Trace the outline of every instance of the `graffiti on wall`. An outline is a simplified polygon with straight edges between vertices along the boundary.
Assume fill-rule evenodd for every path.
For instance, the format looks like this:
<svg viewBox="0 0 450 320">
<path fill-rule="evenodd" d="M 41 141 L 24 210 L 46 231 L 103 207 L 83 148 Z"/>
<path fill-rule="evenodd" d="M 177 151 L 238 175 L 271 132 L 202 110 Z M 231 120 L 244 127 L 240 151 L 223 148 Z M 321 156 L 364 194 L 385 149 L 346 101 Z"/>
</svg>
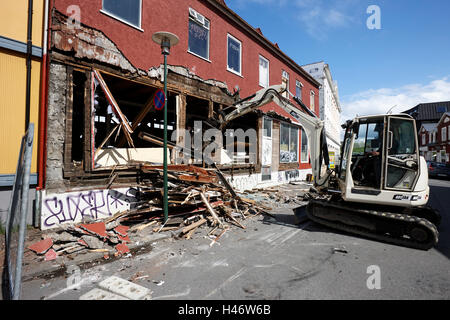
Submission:
<svg viewBox="0 0 450 320">
<path fill-rule="evenodd" d="M 41 223 L 41 228 L 46 229 L 56 227 L 64 223 L 76 223 L 82 221 L 85 216 L 89 217 L 93 219 L 97 219 L 106 218 L 115 214 L 121 211 L 131 209 L 138 200 L 138 190 L 131 188 L 123 188 L 114 190 L 94 190 L 75 192 L 60 194 L 54 194 L 44 195 L 42 200 Z"/>
<path fill-rule="evenodd" d="M 250 190 L 254 188 L 258 185 L 258 175 L 256 174 L 251 174 L 253 175 L 234 176 L 232 179 L 231 177 L 227 178 L 228 182 L 230 183 L 232 187 L 240 191 Z"/>
</svg>

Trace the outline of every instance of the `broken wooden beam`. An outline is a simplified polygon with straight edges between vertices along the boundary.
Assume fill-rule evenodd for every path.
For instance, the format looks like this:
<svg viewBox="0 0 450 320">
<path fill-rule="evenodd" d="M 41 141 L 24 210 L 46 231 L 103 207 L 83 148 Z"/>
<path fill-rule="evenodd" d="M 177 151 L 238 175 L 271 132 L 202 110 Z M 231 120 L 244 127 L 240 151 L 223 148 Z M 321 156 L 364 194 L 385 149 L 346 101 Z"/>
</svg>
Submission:
<svg viewBox="0 0 450 320">
<path fill-rule="evenodd" d="M 213 217 L 215 221 L 219 223 L 220 226 L 223 227 L 223 225 L 216 213 L 211 205 L 208 201 L 204 193 L 205 192 L 200 192 L 200 197 L 201 195 L 202 200 L 206 206 L 206 207 L 208 211 Z"/>
<path fill-rule="evenodd" d="M 181 233 L 183 234 L 187 233 L 193 229 L 195 229 L 201 225 L 207 222 L 207 220 L 203 218 L 202 219 L 182 229 Z"/>
<path fill-rule="evenodd" d="M 217 183 L 217 178 L 213 176 L 197 175 L 182 175 L 178 176 L 178 178 L 179 180 L 189 182 L 208 183 Z"/>
</svg>

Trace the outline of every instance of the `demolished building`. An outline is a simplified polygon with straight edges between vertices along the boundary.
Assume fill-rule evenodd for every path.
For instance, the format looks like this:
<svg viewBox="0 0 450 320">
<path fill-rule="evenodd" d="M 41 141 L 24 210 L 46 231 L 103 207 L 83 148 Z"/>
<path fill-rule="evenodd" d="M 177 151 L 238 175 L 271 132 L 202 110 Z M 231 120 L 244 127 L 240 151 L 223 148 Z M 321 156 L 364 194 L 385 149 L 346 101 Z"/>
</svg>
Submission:
<svg viewBox="0 0 450 320">
<path fill-rule="evenodd" d="M 43 176 L 43 185 L 37 196 L 41 229 L 57 227 L 65 223 L 81 221 L 85 215 L 97 219 L 106 218 L 133 207 L 138 202 L 140 182 L 145 178 L 144 167 L 161 165 L 163 158 L 162 134 L 164 126 L 162 113 L 154 108 L 154 97 L 167 81 L 168 136 L 172 138 L 168 162 L 172 165 L 181 159 L 187 163 L 207 168 L 205 159 L 178 152 L 174 145 L 186 146 L 186 133 L 213 128 L 215 120 L 232 108 L 235 103 L 263 87 L 273 84 L 283 83 L 288 89 L 284 99 L 292 101 L 293 87 L 297 79 L 304 83 L 305 100 L 298 96 L 300 101 L 308 101 L 312 91 L 318 99 L 319 84 L 297 64 L 263 36 L 261 30 L 252 28 L 221 1 L 211 0 L 188 1 L 181 6 L 175 1 L 147 1 L 137 6 L 139 19 L 132 23 L 128 16 L 121 17 L 119 8 L 107 7 L 108 1 L 76 1 L 81 13 L 78 21 L 67 9 L 74 1 L 56 0 L 51 10 L 48 97 L 46 109 L 45 166 L 39 174 Z M 232 187 L 240 191 L 305 179 L 310 171 L 307 139 L 295 115 L 272 103 L 232 121 L 223 129 L 242 130 L 255 129 L 257 139 L 247 139 L 239 149 L 239 141 L 232 140 L 232 152 L 222 150 L 213 154 L 214 161 Z M 160 28 L 180 34 L 181 42 L 170 55 L 167 80 L 164 76 L 159 48 L 150 40 L 158 22 L 148 18 L 156 15 L 154 8 L 165 9 L 164 18 L 159 20 Z M 207 50 L 206 54 L 198 42 L 206 40 Z M 226 40 L 229 48 L 216 48 Z M 313 112 L 319 113 L 317 100 Z"/>
</svg>

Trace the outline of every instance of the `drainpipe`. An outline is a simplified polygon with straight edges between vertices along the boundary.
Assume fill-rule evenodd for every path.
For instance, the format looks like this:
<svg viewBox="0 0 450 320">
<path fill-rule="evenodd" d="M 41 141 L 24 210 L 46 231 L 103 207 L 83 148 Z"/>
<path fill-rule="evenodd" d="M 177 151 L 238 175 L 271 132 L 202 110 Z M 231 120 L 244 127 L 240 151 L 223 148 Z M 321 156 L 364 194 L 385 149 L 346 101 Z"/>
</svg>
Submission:
<svg viewBox="0 0 450 320">
<path fill-rule="evenodd" d="M 26 101 L 25 124 L 25 133 L 28 129 L 28 127 L 30 120 L 30 108 L 31 86 L 31 73 L 32 51 L 32 30 L 33 8 L 33 0 L 28 0 L 28 9 L 27 42 L 26 65 L 27 70 L 26 73 Z"/>
<path fill-rule="evenodd" d="M 42 52 L 41 79 L 40 107 L 39 114 L 39 123 L 38 166 L 38 185 L 37 190 L 41 190 L 44 188 L 44 184 L 46 164 L 46 144 L 47 122 L 47 113 L 48 79 L 48 63 L 49 23 L 49 0 L 45 0 L 44 15 L 44 28 Z"/>
</svg>

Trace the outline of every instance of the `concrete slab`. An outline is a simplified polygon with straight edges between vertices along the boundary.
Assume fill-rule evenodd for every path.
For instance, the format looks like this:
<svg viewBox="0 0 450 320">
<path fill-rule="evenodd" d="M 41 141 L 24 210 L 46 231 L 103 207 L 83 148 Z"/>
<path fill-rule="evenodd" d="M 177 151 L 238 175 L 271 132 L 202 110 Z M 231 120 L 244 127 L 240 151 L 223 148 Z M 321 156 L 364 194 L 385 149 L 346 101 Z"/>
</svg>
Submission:
<svg viewBox="0 0 450 320">
<path fill-rule="evenodd" d="M 103 289 L 108 290 L 116 294 L 118 294 L 132 300 L 147 300 L 151 298 L 151 293 L 150 289 L 144 287 L 123 279 L 115 276 L 112 276 L 99 283 L 99 286 Z"/>
<path fill-rule="evenodd" d="M 96 288 L 92 290 L 81 296 L 80 296 L 79 300 L 126 300 L 130 300 L 127 298 L 110 292 L 97 288 Z"/>
</svg>

